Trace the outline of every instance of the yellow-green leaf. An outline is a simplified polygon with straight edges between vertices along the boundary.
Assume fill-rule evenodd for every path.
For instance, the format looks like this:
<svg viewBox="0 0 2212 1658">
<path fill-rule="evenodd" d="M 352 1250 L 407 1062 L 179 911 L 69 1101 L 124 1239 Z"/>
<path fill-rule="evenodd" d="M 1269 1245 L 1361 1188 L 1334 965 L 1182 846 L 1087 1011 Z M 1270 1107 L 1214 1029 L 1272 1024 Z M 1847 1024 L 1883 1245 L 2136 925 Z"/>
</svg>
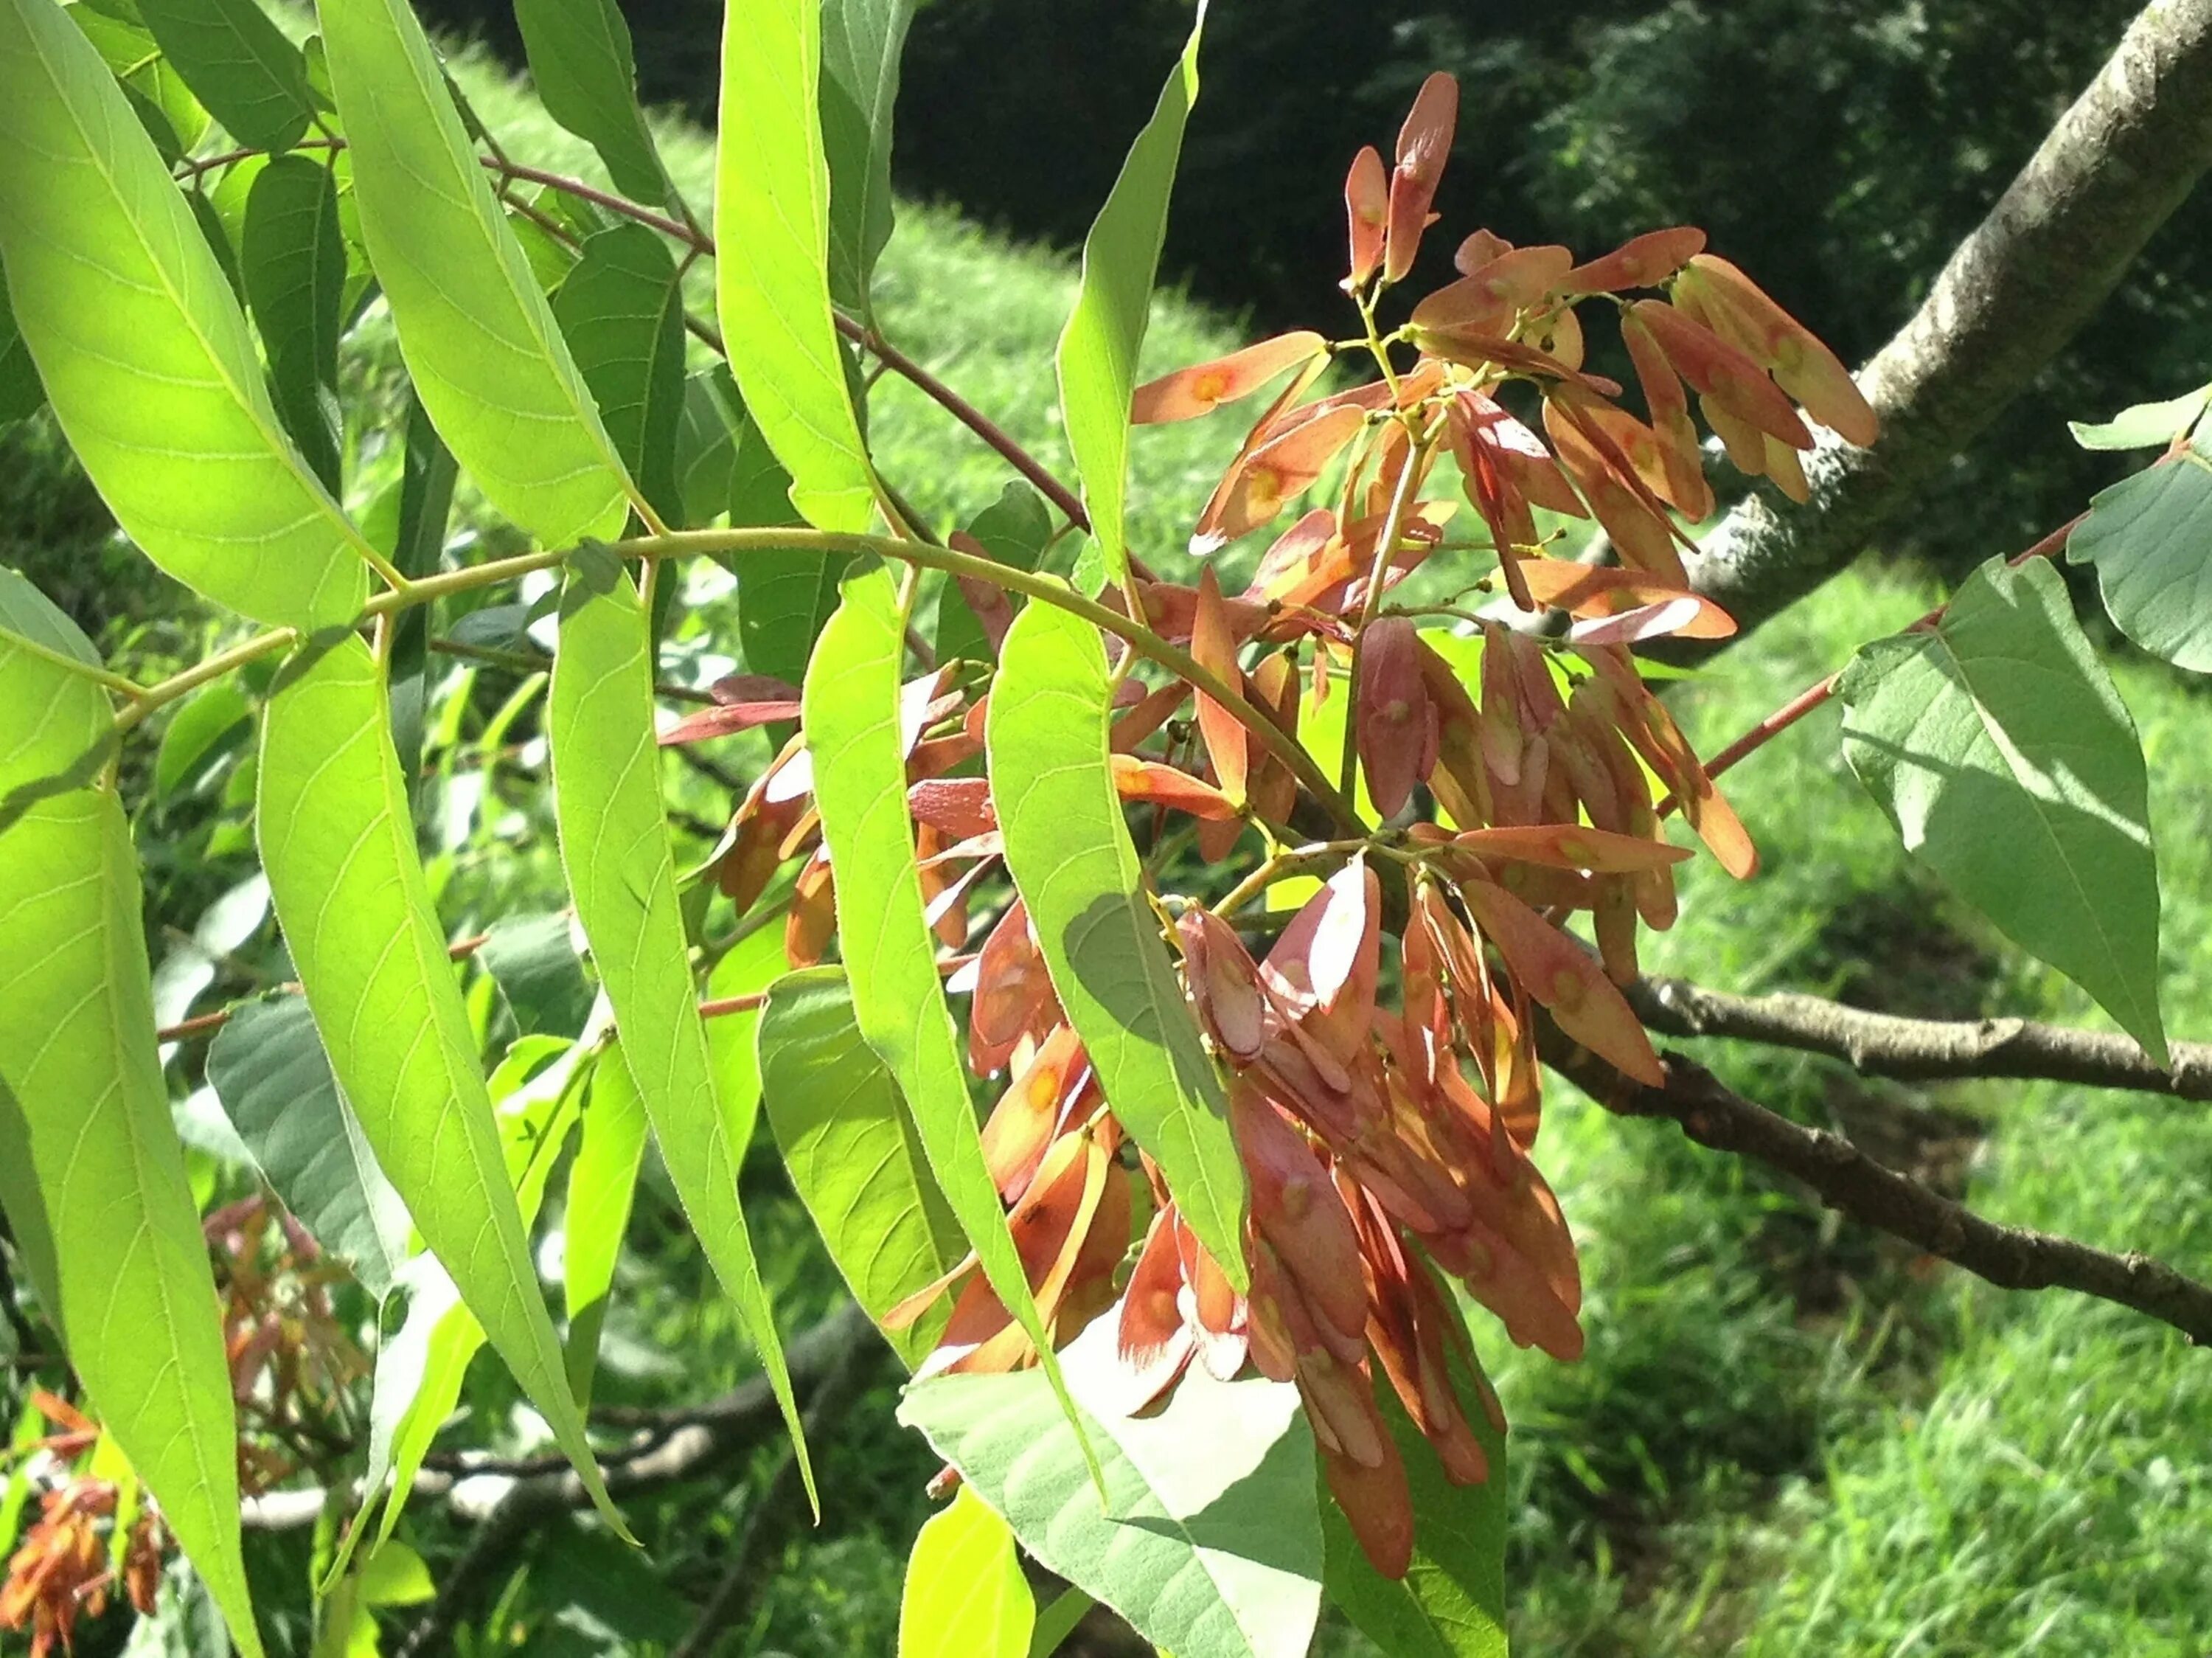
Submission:
<svg viewBox="0 0 2212 1658">
<path fill-rule="evenodd" d="M 1158 1164 L 1189 1226 L 1242 1288 L 1245 1184 L 1227 1121 L 1225 1094 L 1164 942 L 1110 772 L 1107 740 L 1112 689 L 1097 628 L 1057 607 L 1032 601 L 1017 619 L 1006 638 L 986 722 L 989 774 L 1009 870 L 1025 903 L 1055 991 L 1090 1058 L 1108 1101 L 1129 1132 Z"/>
<path fill-rule="evenodd" d="M 902 1598 L 897 1658 L 1024 1658 L 1037 1617 L 1034 1596 L 1022 1570 L 1014 1537 L 1006 1522 L 963 1484 L 949 1507 L 924 1521 L 911 1551 Z"/>
<path fill-rule="evenodd" d="M 621 1524 L 605 1493 L 541 1295 L 521 1216 L 513 1196 L 474 1039 L 424 876 L 392 737 L 384 679 L 362 642 L 347 636 L 287 665 L 265 713 L 257 814 L 263 859 L 277 916 L 333 1070 L 377 1157 L 427 1241 L 611 1521 Z"/>
<path fill-rule="evenodd" d="M 198 223 L 99 53 L 51 0 L 0 0 L 0 64 L 7 64 L 7 90 L 0 107 L 0 244 L 15 320 L 70 444 L 124 529 L 159 566 L 211 599 L 264 623 L 312 628 L 351 618 L 364 600 L 366 545 L 307 466 L 276 417 L 239 302 Z"/>
<path fill-rule="evenodd" d="M 728 0 L 725 19 L 714 216 L 719 320 L 744 404 L 793 481 L 792 499 L 810 523 L 828 530 L 865 531 L 870 521 L 875 491 L 836 331 L 829 283 L 829 174 L 819 117 L 820 0 Z"/>
<path fill-rule="evenodd" d="M 73 1364 L 105 1426 L 161 1503 L 166 1520 L 214 1594 L 240 1649 L 252 1658 L 260 1653 L 240 1552 L 234 1413 L 215 1288 L 161 1073 L 135 856 L 123 810 L 112 789 L 82 789 L 35 801 L 0 832 L 0 1116 L 13 1116 L 7 1138 L 22 1140 L 40 1213 L 27 1214 L 18 1179 L 0 1183 L 19 1229 L 49 1239 L 52 1257 L 40 1265 Z M 76 680 L 70 693 L 100 704 L 98 689 Z"/>
<path fill-rule="evenodd" d="M 577 911 L 622 1034 L 623 1057 L 637 1086 L 684 1211 L 725 1289 L 732 1298 L 782 1407 L 810 1495 L 814 1491 L 801 1418 L 738 1195 L 738 1159 L 730 1114 L 734 1103 L 720 1098 L 686 948 L 669 831 L 659 790 L 647 616 L 625 570 L 605 550 L 588 550 L 572 563 L 563 600 L 550 700 L 550 730 L 561 850 Z"/>
<path fill-rule="evenodd" d="M 632 502 L 639 502 L 520 247 L 495 198 L 431 46 L 405 0 L 321 0 L 318 7 L 334 90 L 349 141 L 363 238 L 392 310 L 403 355 L 424 406 L 455 456 L 501 512 L 550 546 L 618 534 Z"/>
<path fill-rule="evenodd" d="M 896 1081 L 912 1112 L 932 1171 L 994 1292 L 1029 1334 L 1073 1422 L 1074 1412 L 982 1154 L 976 1119 L 924 908 L 908 802 L 901 719 L 901 667 L 904 649 L 902 618 L 890 572 L 872 562 L 846 577 L 842 601 L 817 644 L 803 686 L 802 718 L 824 840 L 836 870 L 839 941 L 860 1031 Z"/>
<path fill-rule="evenodd" d="M 1164 237 L 1169 202 L 1188 117 L 1198 89 L 1198 52 L 1206 12 L 1202 3 L 1187 44 L 1085 240 L 1079 297 L 1059 342 L 1057 358 L 1064 420 L 1095 537 L 1110 581 L 1119 584 L 1128 569 L 1125 521 L 1130 404 Z"/>
</svg>

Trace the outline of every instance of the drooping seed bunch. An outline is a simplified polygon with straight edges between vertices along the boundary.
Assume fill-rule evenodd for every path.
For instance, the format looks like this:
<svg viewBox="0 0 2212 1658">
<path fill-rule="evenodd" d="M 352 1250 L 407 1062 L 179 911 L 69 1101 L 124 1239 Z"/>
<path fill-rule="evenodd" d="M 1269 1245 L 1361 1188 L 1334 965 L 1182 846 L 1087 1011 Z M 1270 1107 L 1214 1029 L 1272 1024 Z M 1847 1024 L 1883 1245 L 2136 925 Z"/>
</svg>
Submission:
<svg viewBox="0 0 2212 1658">
<path fill-rule="evenodd" d="M 1654 231 L 1585 264 L 1559 246 L 1515 247 L 1480 229 L 1457 247 L 1457 276 L 1383 334 L 1376 301 L 1412 270 L 1452 136 L 1457 89 L 1443 75 L 1423 86 L 1389 167 L 1364 149 L 1346 180 L 1354 339 L 1287 333 L 1140 387 L 1132 413 L 1139 424 L 1195 418 L 1291 376 L 1248 435 L 1194 529 L 1200 558 L 1267 526 L 1337 466 L 1328 497 L 1280 532 L 1233 597 L 1206 564 L 1191 585 L 1137 572 L 1105 601 L 1179 646 L 1291 738 L 1334 696 L 1347 698 L 1346 777 L 1362 776 L 1380 826 L 1319 841 L 1297 775 L 1227 707 L 1180 680 L 1124 662 L 1109 738 L 1118 790 L 1163 829 L 1187 819 L 1206 871 L 1226 871 L 1226 891 L 1157 895 L 1203 1032 L 1227 1077 L 1231 1127 L 1250 1185 L 1244 1294 L 1183 1222 L 1157 1168 L 1124 1135 L 1066 1017 L 1019 897 L 1000 905 L 970 955 L 971 908 L 1002 849 L 987 781 L 961 771 L 980 756 L 989 687 L 946 663 L 907 686 L 902 717 L 917 862 L 954 991 L 970 994 L 969 1058 L 977 1076 L 1007 1078 L 983 1130 L 984 1151 L 1041 1313 L 1060 1343 L 1102 1314 L 1114 1319 L 1127 1410 L 1151 1405 L 1194 1362 L 1224 1380 L 1249 1367 L 1299 1388 L 1334 1489 L 1376 1568 L 1402 1575 L 1413 1542 L 1407 1473 L 1376 1399 L 1376 1365 L 1454 1481 L 1481 1481 L 1487 1464 L 1468 1411 L 1498 1415 L 1442 1280 L 1455 1279 L 1519 1342 L 1571 1360 L 1582 1351 L 1577 1259 L 1558 1202 L 1530 1159 L 1540 1123 L 1539 1020 L 1639 1081 L 1660 1082 L 1658 1060 L 1617 985 L 1636 977 L 1638 928 L 1674 922 L 1678 849 L 1663 836 L 1654 782 L 1731 874 L 1756 868 L 1749 838 L 1629 654 L 1645 638 L 1725 637 L 1734 622 L 1688 588 L 1684 527 L 1713 510 L 1688 394 L 1735 465 L 1803 498 L 1810 416 L 1857 444 L 1874 440 L 1875 418 L 1836 357 L 1689 228 Z M 819 959 L 836 928 L 804 738 L 793 738 L 744 800 L 717 865 L 722 889 L 747 909 L 787 860 L 803 856 L 785 936 L 794 965 Z M 1492 564 L 1513 607 L 1558 607 L 1575 619 L 1565 642 L 1542 641 L 1490 615 L 1470 638 L 1425 631 L 1421 619 L 1462 612 L 1386 601 L 1425 563 L 1472 551 Z M 1036 1356 L 971 1259 L 891 1315 L 904 1323 L 951 1294 L 950 1321 L 921 1372 L 1006 1370 Z M 795 716 L 792 687 L 741 677 L 674 741 Z M 1649 418 L 1620 406 L 1620 386 L 1585 369 L 1582 305 L 1613 307 Z M 1232 917 L 1277 879 L 1334 868 L 1258 957 Z M 1538 515 L 1596 520 L 1620 567 L 1551 558 Z M 1012 616 L 1003 592 L 971 581 L 958 589 L 995 646 Z M 1424 490 L 1449 460 L 1482 539 L 1449 540 L 1460 503 Z M 1379 371 L 1370 384 L 1316 394 L 1331 365 L 1364 357 Z M 1595 954 L 1567 929 L 1586 911 Z"/>
</svg>

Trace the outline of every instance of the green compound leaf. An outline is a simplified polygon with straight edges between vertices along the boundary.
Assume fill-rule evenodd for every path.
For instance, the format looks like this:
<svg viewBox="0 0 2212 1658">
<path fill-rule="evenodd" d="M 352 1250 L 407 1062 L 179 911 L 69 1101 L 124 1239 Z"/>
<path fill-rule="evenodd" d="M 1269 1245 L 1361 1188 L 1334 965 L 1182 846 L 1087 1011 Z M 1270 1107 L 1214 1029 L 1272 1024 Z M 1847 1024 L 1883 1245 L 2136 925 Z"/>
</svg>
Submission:
<svg viewBox="0 0 2212 1658">
<path fill-rule="evenodd" d="M 1158 1165 L 1189 1226 L 1243 1289 L 1245 1182 L 1228 1125 L 1226 1099 L 1144 891 L 1141 865 L 1130 839 L 1109 763 L 1109 681 L 1100 636 L 1091 624 L 1049 604 L 1031 602 L 1009 630 L 985 725 L 989 774 L 1009 870 L 1026 905 L 1055 990 L 1118 1119 Z"/>
<path fill-rule="evenodd" d="M 1115 1321 L 1099 1319 L 1064 1352 L 1086 1430 L 1103 1453 L 1109 1500 L 1103 1508 L 1086 1481 L 1073 1433 L 1036 1371 L 938 1377 L 908 1388 L 898 1420 L 920 1429 L 1040 1563 L 1115 1609 L 1148 1640 L 1179 1658 L 1303 1658 L 1318 1619 L 1323 1566 L 1313 1442 L 1293 1387 L 1255 1378 L 1224 1384 L 1193 1365 L 1159 1411 L 1133 1418 L 1092 1403 L 1091 1381 L 1112 1375 Z"/>
<path fill-rule="evenodd" d="M 802 718 L 824 840 L 836 870 L 839 940 L 860 1032 L 895 1078 L 913 1115 L 931 1169 L 992 1288 L 1036 1345 L 1049 1386 L 1060 1390 L 1060 1371 L 983 1156 L 977 1122 L 925 913 L 908 808 L 901 715 L 903 625 L 890 573 L 872 562 L 847 577 L 843 600 L 816 649 L 803 686 Z"/>
<path fill-rule="evenodd" d="M 271 151 L 285 151 L 300 140 L 310 121 L 313 109 L 303 56 L 253 0 L 139 0 L 138 13 L 167 57 L 208 111 L 241 146 Z"/>
<path fill-rule="evenodd" d="M 610 554 L 589 548 L 570 564 L 550 700 L 550 733 L 561 850 L 576 909 L 622 1034 L 623 1058 L 634 1076 L 684 1210 L 726 1293 L 732 1296 L 781 1405 L 811 1498 L 815 1494 L 800 1414 L 738 1196 L 738 1155 L 732 1112 L 755 1107 L 720 1099 L 687 953 L 669 832 L 659 789 L 647 618 L 627 574 Z"/>
<path fill-rule="evenodd" d="M 0 60 L 9 66 L 0 119 L 0 245 L 15 321 L 71 446 L 125 531 L 161 568 L 215 600 L 264 623 L 310 629 L 351 618 L 364 600 L 367 546 L 304 462 L 277 417 L 240 304 L 198 222 L 96 51 L 51 0 L 0 0 Z"/>
<path fill-rule="evenodd" d="M 498 510 L 549 546 L 618 535 L 635 494 L 522 249 L 493 194 L 430 45 L 405 0 L 321 0 L 319 7 L 333 86 L 347 134 L 363 236 L 395 322 L 402 352 L 423 405 L 460 464 Z"/>
<path fill-rule="evenodd" d="M 898 1643 L 898 1658 L 1025 1658 L 1036 1620 L 1036 1599 L 1023 1572 L 1012 1532 L 1006 1521 L 963 1485 L 949 1507 L 924 1521 L 910 1553 L 902 1591 Z"/>
<path fill-rule="evenodd" d="M 344 1262 L 371 1295 L 381 1301 L 408 1257 L 411 1222 L 404 1205 L 379 1167 L 359 1125 L 343 1100 L 306 1001 L 294 994 L 238 1007 L 209 1047 L 207 1080 L 271 1189 L 328 1253 Z"/>
<path fill-rule="evenodd" d="M 636 99 L 635 63 L 629 29 L 613 0 L 516 0 L 514 9 L 532 80 L 548 115 L 598 151 L 619 192 L 647 203 L 669 199 L 672 190 Z"/>
<path fill-rule="evenodd" d="M 1445 1477 L 1437 1457 L 1386 1383 L 1376 1387 L 1377 1401 L 1407 1470 L 1415 1522 L 1413 1560 L 1403 1579 L 1393 1582 L 1375 1571 L 1324 1483 L 1318 1489 L 1326 1554 L 1325 1582 L 1328 1598 L 1382 1651 L 1396 1658 L 1508 1658 L 1504 1563 L 1510 1509 L 1505 1437 L 1493 1427 L 1475 1389 L 1487 1383 L 1468 1376 L 1455 1356 L 1451 1362 L 1462 1411 L 1481 1443 L 1490 1466 L 1486 1482 L 1470 1487 L 1455 1486 Z"/>
<path fill-rule="evenodd" d="M 772 986 L 758 1026 L 763 1103 L 794 1187 L 857 1301 L 875 1320 L 959 1264 L 966 1247 L 957 1222 L 929 1170 L 914 1119 L 892 1076 L 861 1037 L 844 972 L 834 966 L 790 973 Z M 950 1309 L 934 1309 L 915 1326 L 886 1336 L 909 1370 L 934 1346 Z"/>
<path fill-rule="evenodd" d="M 421 1232 L 616 1529 L 623 1529 L 599 1478 L 537 1280 L 525 1228 L 512 1194 L 472 1032 L 424 877 L 391 734 L 386 686 L 364 643 L 348 635 L 287 665 L 264 715 L 257 821 L 272 899 L 332 1069 L 375 1154 Z"/>
<path fill-rule="evenodd" d="M 1060 338 L 1056 356 L 1065 425 L 1097 545 L 1110 582 L 1119 585 L 1128 570 L 1125 521 L 1130 405 L 1186 123 L 1198 89 L 1198 52 L 1206 7 L 1201 3 L 1188 40 L 1085 240 L 1079 298 Z"/>
<path fill-rule="evenodd" d="M 335 174 L 325 162 L 295 155 L 278 156 L 260 171 L 252 185 L 244 229 L 240 277 L 267 353 L 272 391 L 283 422 L 326 489 L 339 489 L 339 444 L 337 394 L 337 360 L 347 260 L 340 232 Z"/>
<path fill-rule="evenodd" d="M 901 57 L 916 0 L 824 0 L 821 15 L 820 114 L 830 181 L 829 280 L 835 302 L 864 315 L 869 312 L 869 283 L 873 266 L 893 232 L 894 216 L 890 168 Z"/>
<path fill-rule="evenodd" d="M 664 521 L 679 523 L 684 513 L 675 467 L 678 429 L 685 397 L 684 310 L 678 270 L 664 239 L 645 225 L 629 222 L 592 235 L 554 299 L 553 310 L 618 455 Z"/>
<path fill-rule="evenodd" d="M 2106 608 L 2123 631 L 2141 648 L 2192 673 L 2212 673 L 2212 445 L 2202 441 L 2185 448 L 2173 461 L 2146 469 L 2095 496 L 2088 518 L 2073 533 L 2067 545 L 2069 561 L 2094 566 Z"/>
<path fill-rule="evenodd" d="M 94 1410 L 155 1498 L 184 1549 L 212 1590 L 242 1652 L 260 1655 L 239 1540 L 234 1417 L 213 1279 L 161 1073 L 135 856 L 123 810 L 112 791 L 83 789 L 34 801 L 0 830 L 0 935 L 10 942 L 0 965 L 0 1149 L 15 1166 L 0 1185 L 18 1234 L 33 1238 L 32 1265 Z M 52 669 L 69 695 L 105 710 L 98 688 Z"/>
<path fill-rule="evenodd" d="M 1906 847 L 2015 942 L 2088 991 L 2161 1066 L 2167 1062 L 2157 986 L 2160 898 L 2141 746 L 2124 704 L 2075 622 L 2062 578 L 2039 559 L 2014 570 L 1992 560 L 1963 584 L 1934 630 L 1864 646 L 1843 674 L 1844 751 L 1852 768 L 1897 826 Z"/>
<path fill-rule="evenodd" d="M 830 229 L 830 180 L 818 113 L 822 21 L 819 0 L 730 0 L 726 9 L 714 211 L 719 319 L 746 406 L 793 482 L 791 499 L 809 522 L 826 530 L 865 531 L 870 523 L 875 489 L 835 327 L 827 269 Z"/>
</svg>

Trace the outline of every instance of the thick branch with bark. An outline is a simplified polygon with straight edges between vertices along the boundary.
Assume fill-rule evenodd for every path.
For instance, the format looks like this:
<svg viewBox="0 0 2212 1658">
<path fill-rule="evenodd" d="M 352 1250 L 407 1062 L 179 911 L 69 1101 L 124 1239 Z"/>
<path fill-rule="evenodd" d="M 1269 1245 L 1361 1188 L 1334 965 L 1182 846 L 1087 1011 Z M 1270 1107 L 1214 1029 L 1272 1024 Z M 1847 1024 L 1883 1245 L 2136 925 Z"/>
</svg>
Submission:
<svg viewBox="0 0 2212 1658">
<path fill-rule="evenodd" d="M 1978 227 L 1954 251 L 1919 311 L 1857 376 L 1882 420 L 1882 438 L 1872 450 L 1856 450 L 1831 436 L 1805 463 L 1814 497 L 1805 507 L 1777 506 L 1760 495 L 1747 498 L 1706 538 L 1692 566 L 1694 584 L 1734 614 L 1747 633 L 1842 570 L 1917 502 L 1950 462 L 2094 314 L 2147 241 L 2212 165 L 2212 0 L 2153 0 L 2136 19 L 2099 75 L 2059 120 Z"/>
<path fill-rule="evenodd" d="M 2142 1253 L 2114 1254 L 2064 1237 L 1992 1222 L 1875 1161 L 1842 1136 L 1799 1125 L 1735 1093 L 1704 1068 L 1678 1053 L 1663 1056 L 1668 1082 L 1656 1089 L 1637 1082 L 1553 1032 L 1546 1033 L 1545 1060 L 1619 1115 L 1671 1119 L 1698 1144 L 1752 1159 L 1804 1183 L 1829 1207 L 2008 1289 L 2069 1289 L 2125 1306 L 2176 1328 L 2197 1344 L 2212 1344 L 2212 1288 Z"/>
<path fill-rule="evenodd" d="M 2131 1038 L 2013 1018 L 1942 1021 L 1887 1015 L 1795 992 L 1746 997 L 1707 989 L 1678 978 L 1650 977 L 1629 988 L 1628 999 L 1649 1028 L 1675 1038 L 1723 1037 L 1751 1040 L 1839 1058 L 1864 1076 L 1911 1081 L 1978 1078 L 2056 1081 L 2212 1102 L 2212 1043 L 2171 1043 L 2172 1070 L 2161 1071 Z"/>
</svg>

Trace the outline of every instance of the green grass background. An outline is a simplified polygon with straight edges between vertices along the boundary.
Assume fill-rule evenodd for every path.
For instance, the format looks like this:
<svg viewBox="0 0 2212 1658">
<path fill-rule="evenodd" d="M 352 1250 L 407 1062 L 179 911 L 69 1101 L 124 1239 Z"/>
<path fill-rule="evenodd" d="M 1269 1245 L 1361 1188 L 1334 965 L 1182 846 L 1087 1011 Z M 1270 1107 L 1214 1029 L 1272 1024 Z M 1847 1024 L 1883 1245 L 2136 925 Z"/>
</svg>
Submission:
<svg viewBox="0 0 2212 1658">
<path fill-rule="evenodd" d="M 1483 1344 L 1511 1414 L 1515 1538 L 1509 1570 L 1516 1649 L 1526 1654 L 2083 1655 L 2203 1658 L 2212 1642 L 2212 1361 L 2135 1314 L 2065 1294 L 2004 1295 L 1838 1223 L 1779 1180 L 1686 1143 L 1671 1125 L 1613 1119 L 1555 1082 L 1539 1155 L 1583 1245 L 1589 1355 L 1573 1368 L 1512 1351 L 1493 1326 Z M 1763 850 L 1764 873 L 1739 886 L 1702 859 L 1688 868 L 1680 925 L 1647 945 L 1646 965 L 1738 991 L 1804 989 L 1901 1011 L 2096 1018 L 2082 997 L 1945 902 L 1840 765 L 1832 713 L 1814 718 L 1735 772 L 1729 788 Z M 1739 1089 L 1802 1121 L 1848 1129 L 1960 1190 L 1983 1212 L 2212 1271 L 2212 1112 L 2166 1100 L 2009 1083 L 1919 1089 L 1862 1082 L 1836 1064 L 1731 1045 L 1698 1044 L 1698 1055 Z M 1050 350 L 1073 296 L 1070 259 L 994 240 L 943 209 L 905 205 L 877 283 L 882 326 L 1065 476 Z M 830 1655 L 891 1649 L 904 1545 L 922 1515 L 927 1457 L 890 1424 L 888 1393 L 867 1400 L 823 1454 L 826 1524 L 784 1546 L 731 1650 Z M 2203 761 L 2212 706 L 2198 685 L 2126 655 L 2113 667 L 2145 740 L 2166 899 L 2162 969 L 2168 1025 L 2180 1037 L 2212 1035 L 2212 787 Z M 1691 733 L 1708 750 L 1941 594 L 1910 573 L 1859 572 L 1836 582 L 1674 694 Z M 610 1329 L 610 1371 L 637 1399 L 696 1394 L 748 1368 L 740 1342 L 672 1222 L 663 1223 L 653 1301 L 625 1308 Z M 27 564 L 70 536 L 92 550 L 60 579 L 95 586 L 134 649 L 185 647 L 206 628 L 152 577 L 115 602 L 129 556 L 85 541 L 86 501 L 48 466 L 9 465 L 0 558 Z M 997 495 L 1006 468 L 907 385 L 886 378 L 869 411 L 881 470 L 943 527 L 963 521 Z M 1138 435 L 1132 543 L 1168 564 L 1239 433 L 1232 418 Z M 471 56 L 458 76 L 484 119 L 518 158 L 598 177 L 597 162 L 501 74 Z M 756 1170 L 768 1264 L 794 1329 L 827 1305 L 833 1284 L 773 1173 Z M 690 1549 L 665 1582 L 624 1577 L 610 1607 L 702 1594 L 750 1500 L 736 1480 L 726 1502 L 666 1513 Z M 507 883 L 450 888 L 448 904 L 491 912 L 550 875 L 550 838 L 526 818 L 495 849 Z M 1147 359 L 1164 369 L 1236 343 L 1234 326 L 1168 297 L 1158 307 Z M 660 126 L 672 168 L 703 208 L 711 141 L 692 129 Z M 396 383 L 387 326 L 372 316 L 349 369 L 368 393 Z M 678 642 L 708 655 L 731 627 L 727 597 L 706 588 Z M 51 438 L 34 429 L 6 440 L 13 458 L 51 459 Z M 1316 274 L 1316 316 L 1334 326 L 1327 273 Z M 1328 1629 L 1324 1650 L 1364 1650 L 1348 1630 Z M 501 1382 L 477 1376 L 471 1401 L 496 1399 Z M 366 483 L 392 461 L 364 454 Z"/>
</svg>

